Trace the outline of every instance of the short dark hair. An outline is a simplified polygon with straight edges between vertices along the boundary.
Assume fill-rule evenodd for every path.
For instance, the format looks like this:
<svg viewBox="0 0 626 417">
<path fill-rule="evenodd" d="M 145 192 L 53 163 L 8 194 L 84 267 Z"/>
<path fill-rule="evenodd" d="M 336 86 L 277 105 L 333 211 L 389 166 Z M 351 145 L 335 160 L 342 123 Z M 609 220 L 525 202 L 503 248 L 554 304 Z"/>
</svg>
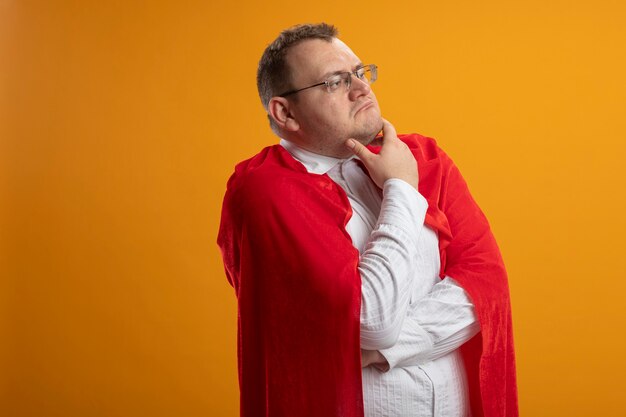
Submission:
<svg viewBox="0 0 626 417">
<path fill-rule="evenodd" d="M 286 61 L 286 54 L 289 49 L 302 41 L 312 39 L 321 39 L 329 42 L 338 35 L 338 30 L 332 25 L 324 23 L 317 24 L 303 24 L 294 26 L 282 31 L 278 37 L 270 44 L 266 48 L 259 62 L 257 72 L 257 86 L 261 102 L 266 110 L 270 99 L 275 96 L 293 88 L 291 84 L 291 73 Z M 268 112 L 268 117 L 270 121 L 270 125 L 274 131 L 277 131 L 275 123 Z"/>
</svg>

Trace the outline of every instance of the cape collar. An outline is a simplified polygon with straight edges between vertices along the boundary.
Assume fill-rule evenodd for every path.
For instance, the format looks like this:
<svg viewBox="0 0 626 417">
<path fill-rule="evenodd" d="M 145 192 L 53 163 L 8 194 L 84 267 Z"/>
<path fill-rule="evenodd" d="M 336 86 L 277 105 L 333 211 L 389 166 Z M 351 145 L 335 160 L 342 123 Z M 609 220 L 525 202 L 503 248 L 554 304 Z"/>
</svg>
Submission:
<svg viewBox="0 0 626 417">
<path fill-rule="evenodd" d="M 295 159 L 304 165 L 308 172 L 320 175 L 325 174 L 336 166 L 336 165 L 355 158 L 355 156 L 345 159 L 336 158 L 311 152 L 285 139 L 281 138 L 280 145 Z"/>
</svg>

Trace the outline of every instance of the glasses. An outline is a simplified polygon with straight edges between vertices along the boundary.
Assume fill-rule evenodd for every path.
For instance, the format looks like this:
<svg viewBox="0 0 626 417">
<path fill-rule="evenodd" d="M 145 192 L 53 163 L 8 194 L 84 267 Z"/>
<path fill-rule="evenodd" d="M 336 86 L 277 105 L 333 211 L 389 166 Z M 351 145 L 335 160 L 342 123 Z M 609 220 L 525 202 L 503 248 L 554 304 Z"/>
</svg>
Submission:
<svg viewBox="0 0 626 417">
<path fill-rule="evenodd" d="M 340 89 L 341 85 L 345 86 L 345 90 L 348 91 L 351 86 L 352 76 L 354 76 L 360 80 L 368 84 L 371 84 L 375 82 L 377 78 L 377 66 L 373 64 L 369 64 L 358 68 L 351 72 L 345 72 L 334 74 L 324 81 L 304 88 L 288 91 L 279 95 L 279 97 L 285 97 L 299 92 L 305 90 L 323 85 L 325 85 L 328 92 L 332 93 Z"/>
</svg>

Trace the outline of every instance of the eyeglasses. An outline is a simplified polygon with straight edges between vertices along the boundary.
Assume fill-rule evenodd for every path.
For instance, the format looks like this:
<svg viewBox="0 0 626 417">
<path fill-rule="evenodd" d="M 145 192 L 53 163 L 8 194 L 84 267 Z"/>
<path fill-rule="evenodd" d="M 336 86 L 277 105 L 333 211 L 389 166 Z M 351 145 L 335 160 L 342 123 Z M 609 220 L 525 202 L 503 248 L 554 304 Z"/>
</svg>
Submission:
<svg viewBox="0 0 626 417">
<path fill-rule="evenodd" d="M 377 78 L 377 66 L 373 64 L 369 64 L 358 68 L 351 72 L 345 72 L 334 74 L 324 81 L 304 88 L 288 91 L 279 95 L 279 97 L 285 97 L 299 92 L 305 90 L 319 86 L 325 85 L 328 92 L 332 93 L 340 89 L 341 85 L 345 86 L 347 92 L 350 88 L 353 75 L 360 80 L 368 84 L 371 84 L 375 82 Z"/>
</svg>

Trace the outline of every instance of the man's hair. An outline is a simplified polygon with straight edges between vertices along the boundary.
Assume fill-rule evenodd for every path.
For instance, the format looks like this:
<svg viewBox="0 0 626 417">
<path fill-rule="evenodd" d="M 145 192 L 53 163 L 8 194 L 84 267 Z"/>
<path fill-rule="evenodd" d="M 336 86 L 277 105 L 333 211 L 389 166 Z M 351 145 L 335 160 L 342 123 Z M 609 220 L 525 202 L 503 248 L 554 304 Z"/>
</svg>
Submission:
<svg viewBox="0 0 626 417">
<path fill-rule="evenodd" d="M 282 31 L 278 37 L 270 44 L 266 48 L 258 64 L 257 77 L 257 86 L 260 98 L 263 105 L 266 110 L 268 109 L 268 104 L 271 98 L 287 91 L 293 89 L 291 82 L 291 71 L 286 61 L 286 55 L 289 49 L 294 46 L 303 41 L 311 39 L 321 39 L 330 42 L 332 39 L 337 37 L 338 31 L 334 26 L 324 23 L 317 24 L 307 24 L 297 25 Z M 278 133 L 276 124 L 268 113 L 270 125 L 274 131 Z"/>
</svg>

